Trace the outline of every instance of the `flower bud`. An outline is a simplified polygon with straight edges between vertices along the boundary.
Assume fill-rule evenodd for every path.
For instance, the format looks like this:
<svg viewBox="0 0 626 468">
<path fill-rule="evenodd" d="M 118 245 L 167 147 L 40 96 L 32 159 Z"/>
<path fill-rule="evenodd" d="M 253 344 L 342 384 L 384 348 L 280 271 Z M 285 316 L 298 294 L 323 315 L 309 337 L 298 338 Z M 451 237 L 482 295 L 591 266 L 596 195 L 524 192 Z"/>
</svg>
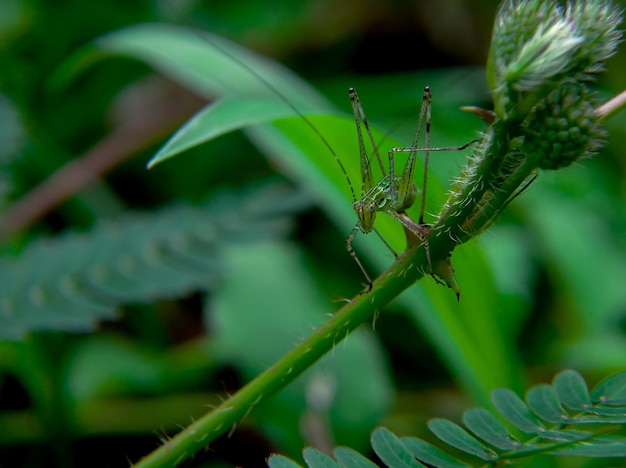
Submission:
<svg viewBox="0 0 626 468">
<path fill-rule="evenodd" d="M 591 93 L 587 91 L 584 85 L 576 83 L 569 83 L 563 85 L 548 95 L 527 118 L 522 127 L 525 138 L 523 145 L 523 150 L 529 159 L 535 160 L 538 168 L 545 169 L 556 169 L 565 167 L 582 158 L 591 156 L 601 145 L 605 134 L 594 112 L 595 102 Z"/>
</svg>

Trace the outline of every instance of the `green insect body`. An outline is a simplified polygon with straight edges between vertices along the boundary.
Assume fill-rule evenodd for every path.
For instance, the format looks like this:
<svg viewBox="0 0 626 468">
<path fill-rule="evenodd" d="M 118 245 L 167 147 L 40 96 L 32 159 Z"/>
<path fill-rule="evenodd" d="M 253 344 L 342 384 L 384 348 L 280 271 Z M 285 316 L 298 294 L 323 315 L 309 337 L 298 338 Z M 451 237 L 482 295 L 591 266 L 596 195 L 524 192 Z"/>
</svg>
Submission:
<svg viewBox="0 0 626 468">
<path fill-rule="evenodd" d="M 392 148 L 388 154 L 389 174 L 385 169 L 356 91 L 352 87 L 349 91 L 356 125 L 360 156 L 361 190 L 361 198 L 357 198 L 352 187 L 353 207 L 357 215 L 357 223 L 346 240 L 346 248 L 358 265 L 368 282 L 368 291 L 372 286 L 372 281 L 352 246 L 352 242 L 359 231 L 365 233 L 375 232 L 394 255 L 398 255 L 374 227 L 377 213 L 382 212 L 394 218 L 424 246 L 430 265 L 430 258 L 427 241 L 430 228 L 424 221 L 429 151 L 453 151 L 465 149 L 475 141 L 456 147 L 430 147 L 431 89 L 425 86 L 419 118 L 414 137 L 412 146 L 404 148 Z M 414 170 L 419 150 L 424 152 L 424 176 L 420 215 L 417 223 L 404 214 L 415 202 L 420 191 L 414 180 Z M 372 173 L 372 163 L 365 146 L 363 128 L 369 139 L 376 159 L 383 175 L 375 185 Z M 395 154 L 400 152 L 409 152 L 408 158 L 401 175 L 395 176 Z M 425 147 L 417 146 L 425 124 Z"/>
</svg>

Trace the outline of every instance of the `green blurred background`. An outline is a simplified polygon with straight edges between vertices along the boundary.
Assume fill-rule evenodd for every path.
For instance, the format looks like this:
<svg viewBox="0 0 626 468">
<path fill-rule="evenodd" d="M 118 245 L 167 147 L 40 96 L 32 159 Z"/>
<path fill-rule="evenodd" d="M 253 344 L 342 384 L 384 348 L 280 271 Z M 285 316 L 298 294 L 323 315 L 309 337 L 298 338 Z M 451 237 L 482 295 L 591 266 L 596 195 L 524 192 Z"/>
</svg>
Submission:
<svg viewBox="0 0 626 468">
<path fill-rule="evenodd" d="M 0 230 L 5 233 L 0 268 L 5 287 L 0 301 L 5 315 L 10 294 L 24 294 L 23 310 L 35 310 L 40 293 L 54 295 L 51 272 L 96 268 L 119 250 L 130 256 L 160 232 L 176 251 L 178 232 L 193 232 L 198 216 L 215 216 L 216 234 L 201 250 L 189 249 L 189 256 L 207 255 L 204 273 L 184 281 L 171 272 L 154 288 L 130 281 L 106 311 L 82 321 L 83 308 L 50 305 L 51 320 L 42 322 L 40 310 L 0 343 L 0 466 L 117 467 L 135 461 L 249 379 L 306 336 L 310 329 L 339 307 L 337 302 L 358 292 L 363 279 L 344 248 L 345 229 L 334 225 L 309 189 L 302 192 L 279 165 L 269 162 L 240 131 L 220 137 L 148 172 L 144 166 L 169 136 L 207 102 L 139 61 L 113 56 L 95 63 L 67 85 L 71 56 L 99 36 L 141 23 L 169 23 L 210 31 L 274 58 L 304 77 L 345 113 L 349 113 L 347 87 L 357 87 L 369 119 L 399 141 L 410 140 L 424 84 L 433 87 L 433 143 L 451 146 L 469 141 L 484 124 L 458 110 L 459 105 L 490 106 L 483 73 L 497 1 L 227 1 L 164 0 L 123 2 L 4 0 L 0 6 Z M 575 368 L 592 383 L 626 366 L 626 254 L 625 165 L 626 114 L 607 121 L 609 143 L 596 158 L 559 172 L 544 174 L 478 242 L 487 259 L 487 271 L 458 271 L 464 303 L 484 305 L 510 343 L 509 375 L 496 380 L 520 390 L 533 383 L 546 382 L 560 369 Z M 368 432 L 381 423 L 400 433 L 428 437 L 424 422 L 433 415 L 458 419 L 463 410 L 482 401 L 458 386 L 459 378 L 400 303 L 383 311 L 372 328 L 350 338 L 335 354 L 185 466 L 260 466 L 273 450 L 295 456 L 305 444 L 346 443 L 366 452 Z M 599 93 L 606 99 L 624 89 L 626 53 L 622 50 L 599 81 Z M 433 171 L 444 184 L 462 166 L 464 154 L 433 154 Z M 25 204 L 24 198 L 55 173 L 58 180 Z M 485 274 L 473 280 L 483 286 L 463 289 L 463 278 Z M 83 238 L 69 236 L 69 230 L 89 233 Z M 49 244 L 33 243 L 37 239 L 57 239 Z M 577 466 L 605 466 L 579 461 Z"/>
</svg>

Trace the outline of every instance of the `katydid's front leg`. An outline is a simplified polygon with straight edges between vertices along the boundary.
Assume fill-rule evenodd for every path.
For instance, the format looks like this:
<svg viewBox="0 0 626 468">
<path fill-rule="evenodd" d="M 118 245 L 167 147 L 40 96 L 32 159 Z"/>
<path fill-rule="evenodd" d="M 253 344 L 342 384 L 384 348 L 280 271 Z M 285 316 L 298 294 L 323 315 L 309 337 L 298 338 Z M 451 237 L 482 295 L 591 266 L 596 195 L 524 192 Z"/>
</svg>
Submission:
<svg viewBox="0 0 626 468">
<path fill-rule="evenodd" d="M 361 230 L 359 224 L 356 224 L 349 235 L 346 239 L 345 246 L 346 244 L 346 249 L 357 264 L 365 277 L 368 283 L 367 292 L 371 290 L 373 283 L 371 279 L 352 246 L 352 243 L 357 233 Z"/>
<path fill-rule="evenodd" d="M 349 92 L 357 133 L 360 160 L 361 188 L 360 199 L 354 199 L 353 207 L 357 215 L 357 223 L 346 240 L 346 248 L 361 270 L 368 282 L 368 291 L 372 289 L 372 281 L 352 246 L 353 241 L 358 231 L 366 233 L 374 231 L 396 258 L 396 252 L 374 227 L 377 212 L 382 210 L 378 204 L 382 193 L 379 187 L 382 183 L 374 184 L 371 160 L 367 153 L 362 127 L 364 127 L 370 143 L 372 150 L 379 165 L 384 180 L 388 177 L 379 154 L 378 149 L 357 93 L 354 88 L 350 88 Z"/>
</svg>

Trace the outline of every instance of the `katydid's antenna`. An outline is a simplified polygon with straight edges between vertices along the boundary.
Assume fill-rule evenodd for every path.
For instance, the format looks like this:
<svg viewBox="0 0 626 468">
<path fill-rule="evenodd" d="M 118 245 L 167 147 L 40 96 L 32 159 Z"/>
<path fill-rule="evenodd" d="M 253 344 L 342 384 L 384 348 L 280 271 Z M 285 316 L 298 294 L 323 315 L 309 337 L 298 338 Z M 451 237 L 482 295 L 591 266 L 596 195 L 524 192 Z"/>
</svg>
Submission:
<svg viewBox="0 0 626 468">
<path fill-rule="evenodd" d="M 318 137 L 327 148 L 336 161 L 344 175 L 350 189 L 353 201 L 357 200 L 355 192 L 347 171 L 337 154 L 328 141 L 314 124 L 288 99 L 270 82 L 243 61 L 225 49 L 220 46 L 208 36 L 208 33 L 194 29 L 198 36 L 206 41 L 219 51 L 239 65 L 259 80 L 284 103 L 297 114 Z"/>
</svg>

